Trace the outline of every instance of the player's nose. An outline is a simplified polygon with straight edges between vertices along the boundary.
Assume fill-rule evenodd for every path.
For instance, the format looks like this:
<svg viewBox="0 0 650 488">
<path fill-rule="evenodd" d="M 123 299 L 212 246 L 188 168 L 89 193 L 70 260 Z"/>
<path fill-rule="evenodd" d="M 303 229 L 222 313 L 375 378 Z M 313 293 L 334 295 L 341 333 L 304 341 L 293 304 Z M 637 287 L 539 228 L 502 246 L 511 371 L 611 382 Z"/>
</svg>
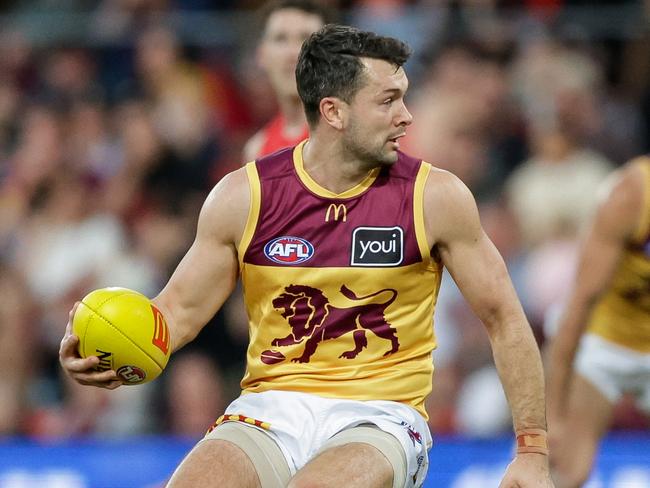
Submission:
<svg viewBox="0 0 650 488">
<path fill-rule="evenodd" d="M 412 121 L 413 121 L 413 117 L 406 107 L 406 106 L 403 101 L 402 101 L 397 121 L 397 125 L 401 125 L 406 126 L 411 125 Z"/>
</svg>

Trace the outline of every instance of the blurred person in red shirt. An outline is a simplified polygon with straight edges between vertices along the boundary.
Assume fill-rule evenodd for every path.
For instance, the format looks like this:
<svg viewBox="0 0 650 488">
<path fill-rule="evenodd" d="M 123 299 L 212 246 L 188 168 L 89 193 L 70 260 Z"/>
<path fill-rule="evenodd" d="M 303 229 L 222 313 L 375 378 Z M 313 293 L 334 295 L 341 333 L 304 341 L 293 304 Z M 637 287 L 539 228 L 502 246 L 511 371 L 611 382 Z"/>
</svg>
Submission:
<svg viewBox="0 0 650 488">
<path fill-rule="evenodd" d="M 294 145 L 308 137 L 308 130 L 302 104 L 297 92 L 295 77 L 295 68 L 302 43 L 311 33 L 316 31 L 331 19 L 332 15 L 326 7 L 313 0 L 277 0 L 262 7 L 261 14 L 263 29 L 262 36 L 256 52 L 257 63 L 266 74 L 276 97 L 279 110 L 276 116 L 247 142 L 244 148 L 244 161 L 250 161 L 262 155 L 269 154 L 285 147 Z"/>
</svg>

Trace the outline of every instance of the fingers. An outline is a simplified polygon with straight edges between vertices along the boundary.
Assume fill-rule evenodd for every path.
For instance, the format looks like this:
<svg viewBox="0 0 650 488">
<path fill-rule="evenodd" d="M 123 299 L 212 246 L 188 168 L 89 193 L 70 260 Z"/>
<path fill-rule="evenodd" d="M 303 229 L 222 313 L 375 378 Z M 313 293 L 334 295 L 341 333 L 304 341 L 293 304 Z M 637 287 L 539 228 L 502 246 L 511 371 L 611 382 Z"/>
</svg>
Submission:
<svg viewBox="0 0 650 488">
<path fill-rule="evenodd" d="M 65 359 L 70 358 L 79 357 L 77 347 L 80 339 L 76 336 L 66 332 L 60 344 L 59 355 L 60 359 Z"/>
<path fill-rule="evenodd" d="M 100 371 L 95 370 L 93 365 L 90 369 L 87 365 L 90 364 L 94 365 L 98 364 L 98 359 L 95 355 L 88 358 L 75 360 L 68 362 L 64 368 L 68 376 L 78 383 L 83 385 L 92 386 L 113 390 L 123 384 L 122 380 L 117 376 L 114 370 Z"/>
<path fill-rule="evenodd" d="M 91 356 L 84 358 L 80 356 L 78 350 L 79 338 L 72 333 L 72 324 L 73 318 L 79 303 L 77 301 L 70 312 L 65 334 L 60 344 L 59 355 L 59 360 L 62 367 L 68 376 L 79 384 L 105 388 L 111 390 L 115 389 L 123 384 L 122 382 L 113 370 L 103 371 L 96 371 L 100 359 L 96 356 Z"/>
<path fill-rule="evenodd" d="M 122 382 L 112 369 L 111 371 L 80 373 L 76 373 L 71 376 L 74 380 L 83 385 L 92 386 L 113 390 L 122 385 Z"/>
<path fill-rule="evenodd" d="M 114 380 L 107 383 L 99 383 L 92 381 L 77 380 L 78 383 L 85 386 L 92 386 L 100 388 L 108 389 L 109 390 L 113 390 L 123 385 L 122 380 Z"/>
<path fill-rule="evenodd" d="M 69 313 L 69 318 L 68 322 L 66 326 L 65 334 L 66 336 L 72 334 L 72 326 L 73 318 L 80 303 L 81 302 L 75 302 L 75 303 Z"/>
<path fill-rule="evenodd" d="M 90 356 L 87 358 L 82 358 L 78 357 L 67 357 L 62 360 L 62 365 L 68 373 L 84 373 L 95 370 L 99 363 L 99 358 L 96 356 Z"/>
</svg>

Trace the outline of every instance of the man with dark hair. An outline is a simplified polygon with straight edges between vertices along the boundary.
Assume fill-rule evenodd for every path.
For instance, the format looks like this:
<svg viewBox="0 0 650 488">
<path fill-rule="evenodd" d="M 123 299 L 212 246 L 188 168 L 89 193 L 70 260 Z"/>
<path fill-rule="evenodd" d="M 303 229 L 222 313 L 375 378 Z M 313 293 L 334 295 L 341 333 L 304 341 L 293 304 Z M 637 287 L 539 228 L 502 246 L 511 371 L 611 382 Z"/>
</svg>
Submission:
<svg viewBox="0 0 650 488">
<path fill-rule="evenodd" d="M 256 52 L 256 61 L 266 74 L 276 97 L 279 110 L 278 114 L 248 141 L 244 148 L 244 160 L 247 162 L 285 147 L 292 146 L 305 139 L 309 135 L 302 105 L 296 89 L 295 68 L 301 45 L 308 36 L 333 19 L 333 12 L 314 0 L 278 0 L 265 4 L 260 12 L 262 36 Z"/>
<path fill-rule="evenodd" d="M 543 376 L 538 349 L 500 256 L 481 228 L 474 198 L 457 177 L 399 151 L 400 142 L 412 120 L 403 102 L 408 83 L 402 64 L 408 58 L 409 48 L 397 40 L 343 26 L 327 25 L 304 42 L 298 64 L 296 81 L 310 120 L 310 139 L 249 164 L 225 177 L 208 197 L 200 215 L 196 239 L 165 288 L 153 301 L 167 319 L 174 351 L 190 341 L 224 301 L 241 275 L 249 321 L 251 339 L 241 394 L 180 465 L 170 480 L 170 487 L 294 487 L 400 488 L 421 486 L 426 476 L 431 439 L 424 402 L 431 389 L 435 341 L 432 319 L 444 264 L 486 326 L 513 414 L 518 453 L 504 476 L 501 488 L 549 488 Z M 90 372 L 97 358 L 79 359 L 75 349 L 77 338 L 68 332 L 61 345 L 61 365 L 78 382 L 113 388 L 119 383 L 115 374 Z"/>
</svg>

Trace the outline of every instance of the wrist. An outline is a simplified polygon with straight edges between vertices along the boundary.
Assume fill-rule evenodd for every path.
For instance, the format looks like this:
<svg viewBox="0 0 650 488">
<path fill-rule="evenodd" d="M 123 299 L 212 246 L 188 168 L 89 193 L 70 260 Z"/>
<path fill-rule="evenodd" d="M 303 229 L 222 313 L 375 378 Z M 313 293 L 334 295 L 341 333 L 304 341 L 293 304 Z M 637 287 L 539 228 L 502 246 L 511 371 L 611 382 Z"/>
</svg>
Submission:
<svg viewBox="0 0 650 488">
<path fill-rule="evenodd" d="M 546 429 L 521 429 L 516 432 L 516 442 L 517 446 L 516 451 L 517 454 L 526 454 L 530 453 L 539 454 L 547 456 L 549 452 Z"/>
</svg>

